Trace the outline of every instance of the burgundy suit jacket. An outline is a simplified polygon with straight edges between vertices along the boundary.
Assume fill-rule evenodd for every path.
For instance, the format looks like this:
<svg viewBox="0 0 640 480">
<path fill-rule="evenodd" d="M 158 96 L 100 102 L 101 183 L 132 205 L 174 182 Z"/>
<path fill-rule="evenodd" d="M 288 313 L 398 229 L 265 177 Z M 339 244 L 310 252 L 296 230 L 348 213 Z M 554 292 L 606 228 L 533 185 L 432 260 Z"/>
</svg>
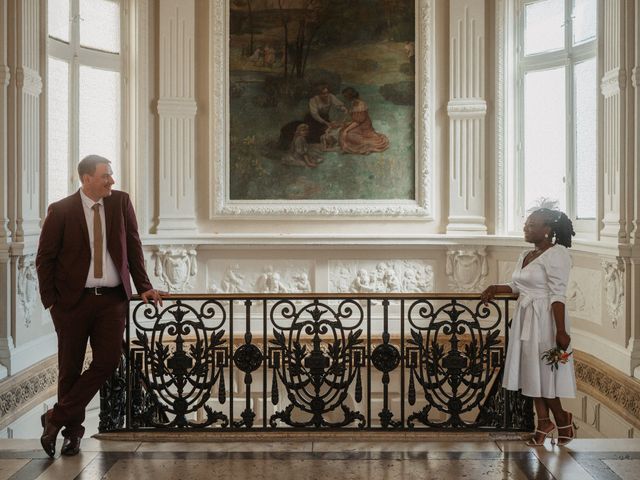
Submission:
<svg viewBox="0 0 640 480">
<path fill-rule="evenodd" d="M 36 260 L 36 266 L 42 303 L 46 309 L 55 304 L 67 309 L 75 305 L 82 296 L 89 270 L 91 257 L 89 234 L 79 191 L 50 205 L 42 228 Z M 137 220 L 128 194 L 113 189 L 111 196 L 103 198 L 104 206 L 107 249 L 120 276 L 124 290 L 129 299 L 132 294 L 130 275 L 134 282 L 137 290 L 140 294 L 153 288 L 145 271 L 143 253 L 138 231 Z"/>
</svg>

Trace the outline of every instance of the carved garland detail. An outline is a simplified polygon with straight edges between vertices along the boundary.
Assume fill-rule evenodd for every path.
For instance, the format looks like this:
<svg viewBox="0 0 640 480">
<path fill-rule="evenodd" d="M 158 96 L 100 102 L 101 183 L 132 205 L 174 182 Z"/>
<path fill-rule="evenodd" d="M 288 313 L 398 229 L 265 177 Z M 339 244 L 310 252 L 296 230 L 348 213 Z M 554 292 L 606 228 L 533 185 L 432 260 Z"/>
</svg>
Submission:
<svg viewBox="0 0 640 480">
<path fill-rule="evenodd" d="M 636 386 L 629 385 L 609 373 L 586 362 L 581 355 L 576 358 L 575 365 L 575 371 L 579 389 L 584 392 L 590 394 L 593 392 L 603 404 L 614 411 L 627 417 L 626 419 L 632 423 L 636 428 L 640 427 L 640 383 Z M 638 382 L 629 378 L 629 382 Z"/>
</svg>

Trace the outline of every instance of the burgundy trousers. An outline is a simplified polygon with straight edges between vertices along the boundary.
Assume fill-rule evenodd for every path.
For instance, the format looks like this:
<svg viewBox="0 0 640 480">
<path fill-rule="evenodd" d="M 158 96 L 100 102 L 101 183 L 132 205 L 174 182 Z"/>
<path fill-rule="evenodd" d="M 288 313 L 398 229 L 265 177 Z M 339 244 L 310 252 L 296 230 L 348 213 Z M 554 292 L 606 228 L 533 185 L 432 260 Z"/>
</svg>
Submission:
<svg viewBox="0 0 640 480">
<path fill-rule="evenodd" d="M 121 358 L 123 337 L 128 303 L 123 288 L 111 290 L 101 296 L 86 292 L 72 309 L 63 310 L 53 307 L 51 313 L 58 339 L 58 399 L 50 415 L 50 420 L 56 425 L 64 428 L 62 434 L 66 437 L 75 436 L 82 437 L 84 430 L 85 409 L 88 404 L 117 367 Z M 82 373 L 86 353 L 87 341 L 89 341 L 92 349 L 92 360 L 88 369 Z"/>
</svg>

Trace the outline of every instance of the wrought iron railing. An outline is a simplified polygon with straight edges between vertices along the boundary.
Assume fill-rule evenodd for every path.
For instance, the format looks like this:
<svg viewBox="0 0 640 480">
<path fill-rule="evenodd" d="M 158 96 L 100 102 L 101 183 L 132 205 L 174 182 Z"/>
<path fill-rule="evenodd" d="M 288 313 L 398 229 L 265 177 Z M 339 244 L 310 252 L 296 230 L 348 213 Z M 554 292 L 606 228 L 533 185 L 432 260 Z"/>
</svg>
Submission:
<svg viewBox="0 0 640 480">
<path fill-rule="evenodd" d="M 171 295 L 161 307 L 132 300 L 121 366 L 101 392 L 100 430 L 201 429 L 209 430 L 338 428 L 343 429 L 466 429 L 516 431 L 533 429 L 532 400 L 500 387 L 508 337 L 509 307 L 515 296 L 500 295 L 486 306 L 473 294 L 379 294 L 217 295 Z"/>
</svg>

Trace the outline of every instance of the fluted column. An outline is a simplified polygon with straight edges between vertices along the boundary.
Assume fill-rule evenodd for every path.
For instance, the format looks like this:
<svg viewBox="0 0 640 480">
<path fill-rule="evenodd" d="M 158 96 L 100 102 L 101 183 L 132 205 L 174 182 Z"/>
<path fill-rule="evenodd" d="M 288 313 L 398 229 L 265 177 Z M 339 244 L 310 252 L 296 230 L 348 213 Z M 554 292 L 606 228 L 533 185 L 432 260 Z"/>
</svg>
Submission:
<svg viewBox="0 0 640 480">
<path fill-rule="evenodd" d="M 13 21 L 13 38 L 16 48 L 11 50 L 10 66 L 12 77 L 9 85 L 10 111 L 10 122 L 16 133 L 11 136 L 9 157 L 15 157 L 12 175 L 16 194 L 14 241 L 24 241 L 26 237 L 39 234 L 40 228 L 40 124 L 40 96 L 43 84 L 40 72 L 40 0 L 25 0 L 18 2 L 9 2 Z"/>
<path fill-rule="evenodd" d="M 449 214 L 447 233 L 468 234 L 486 234 L 485 211 L 485 128 L 486 104 L 484 97 L 485 55 L 485 3 L 473 0 L 450 0 L 450 100 L 447 107 L 449 118 L 449 179 Z"/>
<path fill-rule="evenodd" d="M 634 203 L 633 227 L 631 240 L 634 246 L 632 250 L 633 254 L 630 260 L 631 270 L 630 291 L 635 292 L 640 291 L 640 252 L 638 248 L 640 244 L 640 0 L 635 0 L 634 32 L 632 37 L 635 47 L 634 63 L 632 71 L 631 80 L 633 90 L 630 94 L 634 100 L 633 105 L 634 110 L 633 115 L 634 134 L 633 143 L 633 151 L 635 178 L 634 192 L 632 196 Z M 640 297 L 635 293 L 630 299 L 631 334 L 630 347 L 637 359 L 635 363 L 640 365 Z M 635 366 L 634 376 L 640 379 L 640 366 Z"/>
<path fill-rule="evenodd" d="M 42 30 L 43 13 L 42 8 L 45 3 L 40 0 L 1 2 L 0 11 L 0 218 L 0 282 L 1 288 L 0 299 L 0 361 L 8 370 L 9 374 L 25 366 L 24 358 L 15 359 L 16 350 L 31 341 L 25 326 L 31 319 L 29 314 L 17 307 L 21 300 L 25 299 L 26 291 L 19 290 L 20 268 L 34 253 L 39 233 L 42 209 L 41 200 L 41 163 L 44 132 L 42 128 L 43 85 Z"/>
<path fill-rule="evenodd" d="M 157 107 L 159 118 L 159 180 L 158 185 L 159 211 L 157 233 L 192 232 L 196 230 L 195 213 L 195 116 L 196 112 L 195 91 L 195 56 L 194 52 L 195 18 L 195 0 L 159 0 L 159 98 Z"/>
<path fill-rule="evenodd" d="M 7 2 L 0 2 L 0 287 L 0 339 L 7 338 L 10 334 L 11 304 L 10 275 L 10 261 L 9 254 L 11 239 L 11 233 L 8 228 L 9 215 L 8 208 L 8 192 L 9 188 L 8 177 L 8 163 L 7 128 L 8 102 L 7 89 L 10 79 L 10 73 L 7 55 L 8 32 L 7 27 Z M 7 375 L 7 366 L 0 363 L 0 380 Z"/>
<path fill-rule="evenodd" d="M 605 0 L 603 7 L 604 12 L 603 27 L 603 75 L 600 86 L 603 97 L 603 225 L 600 233 L 603 240 L 607 240 L 618 243 L 627 243 L 630 226 L 626 221 L 627 207 L 627 168 L 626 164 L 627 136 L 626 130 L 627 112 L 627 80 L 628 72 L 626 68 L 626 18 L 628 3 L 617 0 Z"/>
</svg>

